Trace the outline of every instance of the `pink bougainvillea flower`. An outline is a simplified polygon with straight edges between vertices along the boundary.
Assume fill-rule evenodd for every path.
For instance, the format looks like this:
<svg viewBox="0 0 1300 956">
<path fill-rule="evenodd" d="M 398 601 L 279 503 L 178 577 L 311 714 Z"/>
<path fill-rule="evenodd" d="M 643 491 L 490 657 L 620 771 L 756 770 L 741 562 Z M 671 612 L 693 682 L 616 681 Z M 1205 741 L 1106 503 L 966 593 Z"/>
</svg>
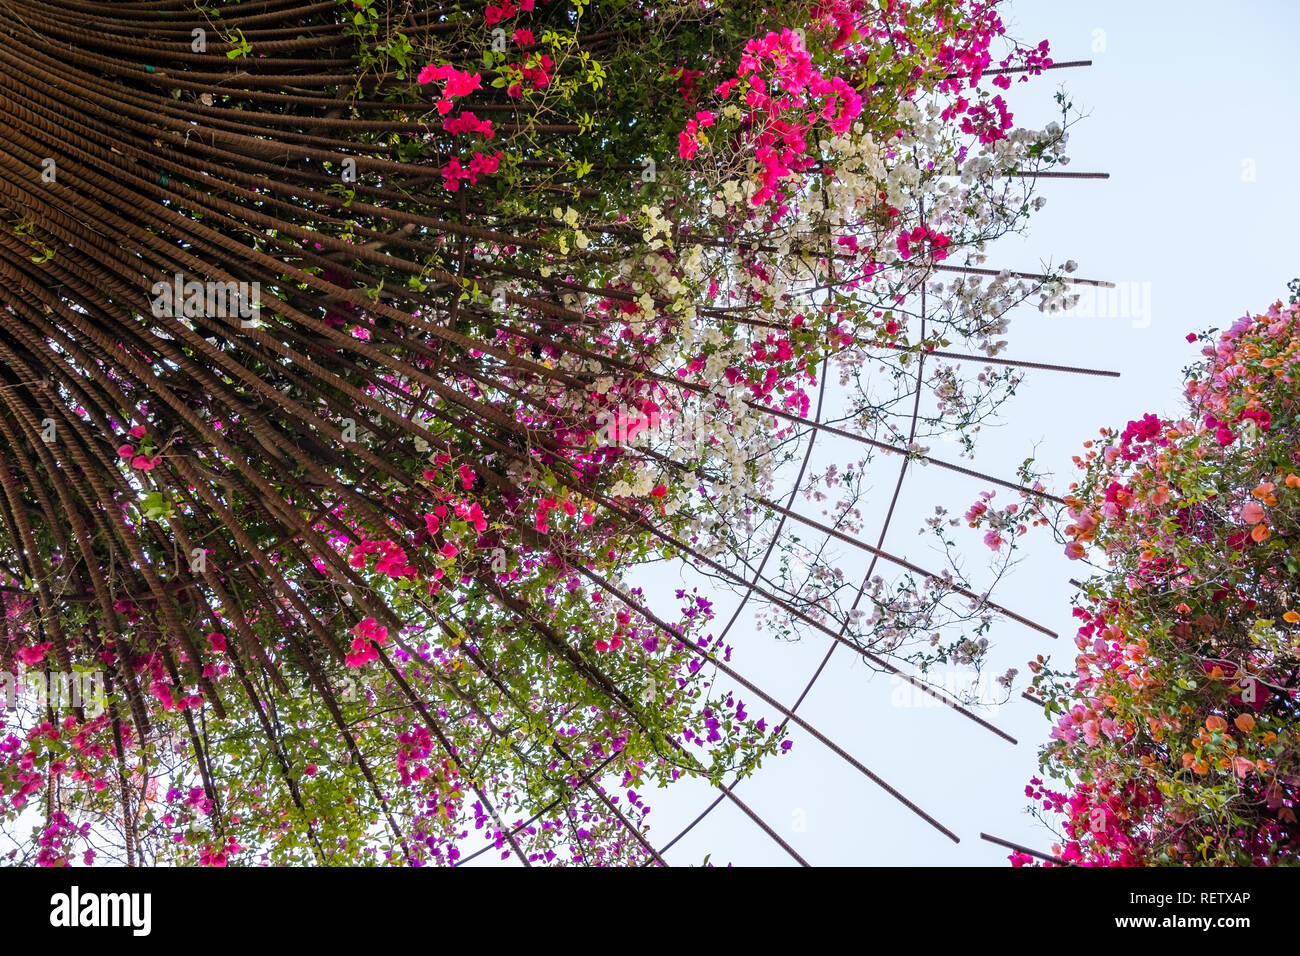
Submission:
<svg viewBox="0 0 1300 956">
<path fill-rule="evenodd" d="M 460 185 L 460 180 L 465 174 L 458 158 L 452 157 L 448 165 L 443 168 L 442 173 L 444 177 L 444 186 L 450 191 L 454 192 L 458 190 Z"/>
<path fill-rule="evenodd" d="M 379 655 L 376 645 L 384 645 L 387 637 L 387 629 L 381 625 L 372 617 L 359 622 L 352 630 L 354 638 L 351 644 L 352 652 L 346 655 L 345 662 L 348 667 L 361 667 L 370 661 L 378 659 Z"/>
<path fill-rule="evenodd" d="M 448 75 L 444 95 L 457 97 L 465 96 L 473 91 L 481 88 L 481 75 L 477 73 L 471 75 L 466 72 L 454 71 Z"/>
<path fill-rule="evenodd" d="M 153 681 L 150 685 L 150 692 L 162 705 L 164 710 L 170 711 L 177 705 L 173 695 L 171 686 L 161 681 Z"/>
<path fill-rule="evenodd" d="M 518 12 L 510 0 L 506 0 L 500 5 L 488 5 L 485 11 L 485 17 L 486 23 L 490 26 L 503 20 L 508 19 L 513 16 Z"/>
<path fill-rule="evenodd" d="M 481 120 L 472 112 L 466 111 L 453 118 L 449 118 L 443 121 L 443 129 L 454 135 L 469 133 L 477 133 L 489 139 L 493 138 L 494 133 L 491 121 L 485 119 Z"/>
<path fill-rule="evenodd" d="M 458 158 L 452 157 L 447 166 L 443 167 L 444 187 L 453 192 L 458 190 L 462 180 L 467 180 L 472 184 L 476 184 L 479 175 L 496 172 L 499 167 L 499 162 L 505 153 L 499 150 L 492 154 L 475 153 L 468 166 L 462 166 Z"/>
<path fill-rule="evenodd" d="M 29 647 L 23 647 L 16 649 L 14 653 L 18 660 L 26 666 L 31 667 L 36 665 L 43 661 L 48 650 L 53 646 L 52 642 L 45 642 Z"/>
<path fill-rule="evenodd" d="M 938 261 L 947 257 L 947 247 L 952 243 L 948 237 L 923 224 L 900 234 L 897 240 L 897 246 L 900 256 L 905 260 L 928 249 L 934 260 Z"/>
<path fill-rule="evenodd" d="M 227 867 L 227 856 L 225 852 L 209 847 L 202 851 L 200 855 L 200 865 L 208 867 Z"/>
<path fill-rule="evenodd" d="M 487 155 L 477 151 L 468 168 L 475 176 L 479 174 L 496 172 L 499 167 L 499 162 L 504 153 L 498 150 L 495 154 Z M 477 181 L 473 177 L 472 181 Z"/>
</svg>

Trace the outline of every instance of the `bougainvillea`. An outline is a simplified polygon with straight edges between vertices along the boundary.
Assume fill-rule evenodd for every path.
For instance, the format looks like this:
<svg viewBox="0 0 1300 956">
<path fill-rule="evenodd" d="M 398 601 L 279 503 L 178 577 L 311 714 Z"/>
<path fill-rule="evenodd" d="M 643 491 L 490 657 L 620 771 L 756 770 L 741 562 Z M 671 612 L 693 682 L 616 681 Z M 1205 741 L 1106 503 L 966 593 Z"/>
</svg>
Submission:
<svg viewBox="0 0 1300 956">
<path fill-rule="evenodd" d="M 941 429 L 969 437 L 1016 383 L 1011 371 L 961 372 L 960 361 L 999 352 L 1011 306 L 1064 286 L 1061 269 L 1031 279 L 980 268 L 988 242 L 1027 223 L 1035 173 L 1064 161 L 1065 125 L 1018 129 L 999 91 L 1050 66 L 1046 48 L 1009 42 L 994 4 L 977 0 L 667 4 L 541 0 L 443 7 L 365 0 L 266 12 L 209 2 L 191 26 L 171 4 L 126 6 L 71 34 L 57 0 L 42 0 L 17 81 L 36 68 L 59 76 L 7 111 L 6 156 L 35 175 L 0 188 L 31 220 L 0 247 L 6 318 L 0 329 L 4 629 L 0 668 L 103 675 L 103 713 L 83 700 L 65 720 L 47 701 L 4 717 L 0 747 L 0 812 L 23 860 L 124 862 L 453 864 L 482 844 L 524 863 L 661 863 L 647 835 L 645 792 L 683 777 L 741 777 L 789 746 L 783 726 L 752 714 L 706 595 L 686 589 L 651 601 L 634 574 L 648 560 L 685 559 L 724 585 L 741 586 L 765 550 L 783 552 L 754 590 L 774 631 L 825 630 L 877 660 L 977 659 L 988 641 L 938 635 L 997 610 L 956 575 L 911 572 L 892 597 L 877 575 L 872 614 L 840 603 L 848 582 L 831 557 L 784 529 L 796 521 L 850 536 L 860 529 L 861 461 L 816 475 L 826 522 L 795 516 L 772 499 L 812 409 L 838 375 L 843 435 L 876 452 L 928 461 L 923 439 Z M 938 405 L 924 414 L 908 408 L 927 389 Z"/>
<path fill-rule="evenodd" d="M 1030 665 L 1054 726 L 1042 757 L 1044 779 L 1035 778 L 1026 790 L 1041 818 L 1060 822 L 1059 860 L 1090 865 L 1274 865 L 1300 862 L 1300 590 L 1294 540 L 1300 529 L 1300 447 L 1296 425 L 1300 406 L 1300 303 L 1293 301 L 1238 320 L 1224 333 L 1201 335 L 1204 359 L 1187 370 L 1186 409 L 1174 419 L 1148 414 L 1118 430 L 1104 429 L 1076 461 L 1083 473 L 1067 498 L 1069 521 L 1062 527 L 1069 557 L 1099 563 L 1099 573 L 1084 583 L 1074 611 L 1080 623 L 1074 672 L 1057 672 L 1041 657 Z M 1013 863 L 1033 862 L 1018 852 Z"/>
</svg>

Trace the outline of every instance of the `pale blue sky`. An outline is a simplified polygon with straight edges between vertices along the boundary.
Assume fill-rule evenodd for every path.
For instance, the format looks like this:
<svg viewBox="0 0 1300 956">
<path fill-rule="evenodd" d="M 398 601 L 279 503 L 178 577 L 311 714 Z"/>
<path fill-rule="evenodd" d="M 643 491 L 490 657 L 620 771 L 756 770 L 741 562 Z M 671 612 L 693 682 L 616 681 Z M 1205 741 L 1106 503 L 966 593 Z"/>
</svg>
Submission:
<svg viewBox="0 0 1300 956">
<path fill-rule="evenodd" d="M 1070 137 L 1071 171 L 1108 171 L 1109 182 L 1046 181 L 1047 208 L 1035 219 L 1029 239 L 1002 242 L 990 264 L 1032 272 L 1042 260 L 1078 260 L 1080 276 L 1151 285 L 1150 320 L 1045 317 L 1027 308 L 1014 319 L 1007 356 L 1115 369 L 1123 378 L 1107 381 L 1033 372 L 1006 413 L 1006 427 L 986 435 L 976 465 L 1006 475 L 1037 446 L 1040 459 L 1067 482 L 1070 456 L 1103 424 L 1122 424 L 1148 411 L 1176 411 L 1183 367 L 1197 357 L 1185 333 L 1231 320 L 1285 296 L 1285 282 L 1300 273 L 1300 245 L 1294 237 L 1300 201 L 1295 169 L 1300 150 L 1300 80 L 1293 69 L 1300 9 L 1289 3 L 1130 2 L 1070 3 L 1053 0 L 1013 0 L 1003 13 L 1012 33 L 1026 41 L 1050 38 L 1056 61 L 1094 59 L 1092 68 L 1057 71 L 1010 91 L 1018 119 L 1040 126 L 1053 118 L 1052 92 L 1064 82 L 1076 106 L 1090 113 Z M 991 719 L 1021 741 L 1013 747 L 942 708 L 899 709 L 889 677 L 873 676 L 841 649 L 799 713 L 962 837 L 955 845 L 797 728 L 793 753 L 772 763 L 736 791 L 813 864 L 1003 865 L 1007 851 L 979 840 L 981 830 L 1045 849 L 1051 837 L 1024 814 L 1024 784 L 1036 770 L 1035 752 L 1049 730 L 1039 711 L 1016 696 Z M 1001 592 L 1003 602 L 1062 633 L 1055 642 L 1011 622 L 997 625 L 993 671 L 1019 667 L 1041 650 L 1068 661 L 1073 651 L 1068 578 L 1081 572 L 1043 535 L 1033 555 Z M 788 865 L 789 857 L 737 809 L 725 802 L 667 856 L 672 865 L 696 864 L 711 850 L 714 862 Z M 738 625 L 732 635 L 737 669 L 789 704 L 825 654 L 825 637 L 779 645 Z M 933 557 L 915 530 L 937 501 L 964 511 L 983 486 L 929 470 L 910 478 L 885 546 L 925 562 Z M 660 845 L 712 800 L 714 791 L 693 783 L 649 795 L 653 840 Z M 850 577 L 866 569 L 854 556 L 843 565 Z M 765 709 L 746 698 L 751 713 Z"/>
</svg>

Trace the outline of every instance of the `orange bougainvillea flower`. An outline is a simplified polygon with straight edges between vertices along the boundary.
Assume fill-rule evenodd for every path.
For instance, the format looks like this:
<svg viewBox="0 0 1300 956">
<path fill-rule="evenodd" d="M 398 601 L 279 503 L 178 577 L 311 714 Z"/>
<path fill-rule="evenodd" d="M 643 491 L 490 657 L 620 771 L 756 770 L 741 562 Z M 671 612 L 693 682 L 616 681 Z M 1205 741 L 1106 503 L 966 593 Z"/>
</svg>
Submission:
<svg viewBox="0 0 1300 956">
<path fill-rule="evenodd" d="M 1154 415 L 1128 423 L 1122 443 L 1103 436 L 1087 449 L 1085 479 L 1061 542 L 1087 546 L 1087 558 L 1104 570 L 1073 603 L 1079 619 L 1077 671 L 1040 684 L 1072 706 L 1044 751 L 1053 773 L 1078 782 L 1071 807 L 1077 830 L 1077 806 L 1092 807 L 1104 799 L 1117 820 L 1143 820 L 1135 839 L 1120 845 L 1105 836 L 1076 833 L 1067 856 L 1090 864 L 1152 865 L 1157 862 L 1269 865 L 1283 860 L 1280 822 L 1300 820 L 1300 810 L 1286 786 L 1298 779 L 1296 728 L 1283 713 L 1296 683 L 1289 664 L 1300 651 L 1300 596 L 1288 607 L 1300 586 L 1291 527 L 1300 504 L 1300 435 L 1279 426 L 1300 404 L 1300 303 L 1277 303 L 1267 315 L 1243 318 L 1207 355 L 1203 376 L 1188 379 L 1189 413 L 1179 427 L 1166 426 Z M 1205 801 L 1188 798 L 1189 789 L 1212 788 L 1217 797 L 1249 796 L 1253 810 L 1226 826 L 1217 813 L 1204 814 Z M 1128 736 L 1120 748 L 1097 746 L 1101 714 Z M 1087 511 L 1102 515 L 1095 538 L 1085 539 L 1079 516 Z M 1287 373 L 1280 383 L 1259 364 L 1264 357 Z M 1268 629 L 1283 621 L 1280 638 Z"/>
<path fill-rule="evenodd" d="M 1273 482 L 1261 482 L 1252 492 L 1253 496 L 1261 500 L 1270 507 L 1277 505 L 1278 500 L 1274 494 L 1275 486 Z"/>
</svg>

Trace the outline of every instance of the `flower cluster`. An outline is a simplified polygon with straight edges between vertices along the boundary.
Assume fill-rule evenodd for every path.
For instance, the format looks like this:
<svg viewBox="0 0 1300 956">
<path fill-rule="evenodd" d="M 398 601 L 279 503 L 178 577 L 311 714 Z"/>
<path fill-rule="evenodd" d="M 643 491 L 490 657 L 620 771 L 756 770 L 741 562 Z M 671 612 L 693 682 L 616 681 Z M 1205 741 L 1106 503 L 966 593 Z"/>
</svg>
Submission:
<svg viewBox="0 0 1300 956">
<path fill-rule="evenodd" d="M 161 456 L 156 454 L 156 447 L 151 439 L 147 434 L 147 428 L 143 425 L 136 425 L 129 430 L 129 437 L 139 444 L 125 442 L 118 447 L 117 454 L 133 468 L 143 471 L 151 471 L 161 460 Z"/>
<path fill-rule="evenodd" d="M 1042 815 L 1064 815 L 1064 837 L 1056 852 L 1066 861 L 1102 865 L 1190 864 L 1271 865 L 1299 860 L 1300 745 L 1295 734 L 1300 712 L 1300 606 L 1296 606 L 1298 564 L 1289 543 L 1300 530 L 1300 454 L 1294 430 L 1300 399 L 1295 370 L 1300 351 L 1300 304 L 1277 303 L 1263 314 L 1245 316 L 1203 348 L 1204 361 L 1188 370 L 1185 413 L 1171 420 L 1148 414 L 1117 431 L 1105 429 L 1076 461 L 1083 474 L 1066 499 L 1070 521 L 1062 531 L 1069 557 L 1104 559 L 1102 572 L 1087 582 L 1074 612 L 1081 621 L 1073 672 L 1057 673 L 1042 657 L 1029 666 L 1055 725 L 1042 756 L 1043 770 L 1067 782 L 1066 797 L 1033 784 Z"/>
<path fill-rule="evenodd" d="M 351 645 L 351 652 L 347 655 L 346 664 L 350 667 L 361 667 L 379 657 L 378 647 L 386 643 L 387 637 L 387 629 L 376 622 L 374 618 L 367 618 L 355 626 L 352 631 L 354 635 Z"/>
</svg>

